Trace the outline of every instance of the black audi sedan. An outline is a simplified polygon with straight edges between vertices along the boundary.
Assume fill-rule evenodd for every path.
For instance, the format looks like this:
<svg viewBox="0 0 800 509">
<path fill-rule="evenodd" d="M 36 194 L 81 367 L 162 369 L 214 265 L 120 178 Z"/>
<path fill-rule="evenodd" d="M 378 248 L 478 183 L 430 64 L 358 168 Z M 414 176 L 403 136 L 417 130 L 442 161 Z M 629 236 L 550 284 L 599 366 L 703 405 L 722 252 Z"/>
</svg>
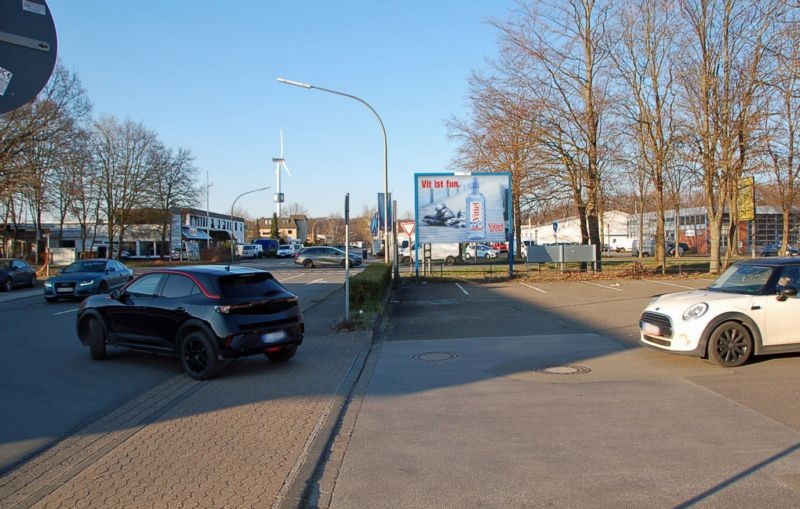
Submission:
<svg viewBox="0 0 800 509">
<path fill-rule="evenodd" d="M 81 303 L 77 318 L 77 333 L 82 343 L 89 346 L 91 359 L 106 359 L 107 345 L 177 355 L 187 375 L 201 381 L 217 375 L 225 360 L 262 353 L 272 362 L 283 362 L 292 359 L 303 339 L 304 324 L 298 298 L 290 292 L 267 271 L 241 266 L 209 265 L 159 269 L 139 276 L 124 287 L 109 294 L 91 296 Z"/>
</svg>

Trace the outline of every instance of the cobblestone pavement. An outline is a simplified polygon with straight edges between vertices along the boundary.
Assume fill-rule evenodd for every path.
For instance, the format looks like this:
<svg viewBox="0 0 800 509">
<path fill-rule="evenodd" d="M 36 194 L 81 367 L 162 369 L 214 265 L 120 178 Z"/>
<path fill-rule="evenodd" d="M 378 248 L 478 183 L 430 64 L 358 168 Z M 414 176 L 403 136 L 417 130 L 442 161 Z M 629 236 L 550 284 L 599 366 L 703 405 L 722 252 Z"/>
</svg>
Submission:
<svg viewBox="0 0 800 509">
<path fill-rule="evenodd" d="M 0 507 L 104 507 L 270 507 L 286 504 L 286 497 L 305 460 L 316 462 L 307 452 L 316 437 L 336 418 L 342 393 L 350 390 L 342 384 L 358 367 L 354 360 L 363 357 L 371 337 L 367 332 L 337 333 L 332 327 L 340 318 L 343 292 L 338 292 L 306 312 L 307 337 L 293 360 L 284 364 L 271 364 L 265 358 L 254 357 L 238 360 L 211 382 L 197 382 L 182 374 L 170 379 L 89 426 L 0 479 Z"/>
</svg>

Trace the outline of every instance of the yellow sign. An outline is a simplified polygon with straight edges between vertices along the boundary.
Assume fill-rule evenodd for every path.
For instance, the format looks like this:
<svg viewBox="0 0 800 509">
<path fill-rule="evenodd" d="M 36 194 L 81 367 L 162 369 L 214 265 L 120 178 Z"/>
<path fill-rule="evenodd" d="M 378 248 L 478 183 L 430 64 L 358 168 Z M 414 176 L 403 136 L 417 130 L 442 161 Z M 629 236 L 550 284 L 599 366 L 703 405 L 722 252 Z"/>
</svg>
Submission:
<svg viewBox="0 0 800 509">
<path fill-rule="evenodd" d="M 737 202 L 738 220 L 741 221 L 751 221 L 755 219 L 755 213 L 754 196 L 755 192 L 754 187 L 754 177 L 746 177 L 740 180 L 740 183 Z"/>
</svg>

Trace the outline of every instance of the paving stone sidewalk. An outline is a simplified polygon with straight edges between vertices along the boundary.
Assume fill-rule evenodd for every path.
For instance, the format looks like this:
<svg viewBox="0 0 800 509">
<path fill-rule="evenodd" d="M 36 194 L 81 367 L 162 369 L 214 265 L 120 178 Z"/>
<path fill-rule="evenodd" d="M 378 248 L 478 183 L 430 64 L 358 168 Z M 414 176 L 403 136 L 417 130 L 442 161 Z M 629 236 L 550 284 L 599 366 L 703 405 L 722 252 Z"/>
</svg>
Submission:
<svg viewBox="0 0 800 509">
<path fill-rule="evenodd" d="M 341 318 L 343 291 L 338 291 L 306 312 L 307 337 L 294 359 L 286 364 L 272 364 L 259 357 L 240 359 L 213 380 L 199 383 L 183 375 L 176 376 L 35 458 L 0 479 L 0 507 L 270 507 L 285 504 L 289 489 L 296 482 L 305 462 L 315 463 L 316 459 L 307 453 L 315 441 L 330 428 L 349 388 L 342 382 L 349 379 L 367 350 L 372 335 L 367 332 L 338 333 L 333 327 Z"/>
</svg>

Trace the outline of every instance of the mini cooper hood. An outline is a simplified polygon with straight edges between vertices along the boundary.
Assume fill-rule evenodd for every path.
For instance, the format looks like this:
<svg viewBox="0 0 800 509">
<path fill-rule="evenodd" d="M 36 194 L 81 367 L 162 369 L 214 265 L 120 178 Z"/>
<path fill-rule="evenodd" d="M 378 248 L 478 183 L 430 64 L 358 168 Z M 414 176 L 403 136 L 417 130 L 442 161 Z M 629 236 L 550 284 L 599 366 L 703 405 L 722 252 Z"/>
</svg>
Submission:
<svg viewBox="0 0 800 509">
<path fill-rule="evenodd" d="M 730 303 L 725 305 L 731 305 L 730 301 L 739 301 L 743 303 L 749 303 L 753 296 L 744 294 L 729 293 L 704 290 L 691 290 L 693 291 L 680 292 L 662 295 L 650 303 L 648 310 L 658 311 L 667 313 L 671 311 L 676 311 L 681 313 L 694 304 L 702 302 L 705 302 L 712 306 L 716 303 Z"/>
</svg>

